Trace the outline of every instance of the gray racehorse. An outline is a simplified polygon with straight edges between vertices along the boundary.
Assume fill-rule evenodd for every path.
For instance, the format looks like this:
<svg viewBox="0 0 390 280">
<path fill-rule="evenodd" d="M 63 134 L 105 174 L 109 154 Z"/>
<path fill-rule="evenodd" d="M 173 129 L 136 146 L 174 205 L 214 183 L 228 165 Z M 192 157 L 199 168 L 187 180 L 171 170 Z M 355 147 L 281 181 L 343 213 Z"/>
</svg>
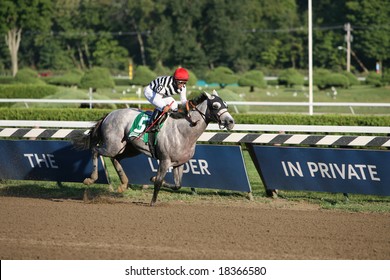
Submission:
<svg viewBox="0 0 390 280">
<path fill-rule="evenodd" d="M 183 172 L 183 165 L 191 159 L 195 152 L 196 143 L 210 122 L 215 122 L 219 124 L 219 128 L 231 130 L 234 125 L 234 119 L 228 111 L 227 105 L 218 95 L 215 90 L 210 94 L 205 92 L 196 98 L 188 101 L 187 111 L 185 116 L 177 117 L 174 112 L 167 119 L 162 127 L 156 137 L 157 142 L 155 152 L 156 157 L 160 160 L 157 174 L 154 178 L 154 192 L 150 205 L 153 206 L 156 202 L 159 191 L 169 168 L 173 167 L 174 182 L 176 190 L 180 188 Z M 92 149 L 93 157 L 93 170 L 91 176 L 84 180 L 84 184 L 89 185 L 94 183 L 98 177 L 98 156 L 102 155 L 110 158 L 121 180 L 121 184 L 118 188 L 119 193 L 123 191 L 128 187 L 128 179 L 120 163 L 121 159 L 134 156 L 142 153 L 152 158 L 152 153 L 149 146 L 139 137 L 132 137 L 128 138 L 129 133 L 133 123 L 140 111 L 132 109 L 118 109 L 110 113 L 105 117 L 98 121 L 88 134 L 83 134 L 73 138 L 73 143 L 76 147 L 86 149 Z"/>
</svg>

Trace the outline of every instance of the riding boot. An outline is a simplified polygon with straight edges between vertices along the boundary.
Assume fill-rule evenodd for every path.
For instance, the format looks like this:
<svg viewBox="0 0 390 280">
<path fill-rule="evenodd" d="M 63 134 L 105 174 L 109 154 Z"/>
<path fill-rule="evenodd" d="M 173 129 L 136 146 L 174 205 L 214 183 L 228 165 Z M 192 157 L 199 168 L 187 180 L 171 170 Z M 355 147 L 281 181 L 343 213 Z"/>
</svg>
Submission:
<svg viewBox="0 0 390 280">
<path fill-rule="evenodd" d="M 149 129 L 148 132 L 155 132 L 159 130 L 159 126 L 161 118 L 159 121 L 157 121 L 151 128 L 150 126 L 157 120 L 161 113 L 162 112 L 156 109 L 155 109 L 152 114 L 152 115 L 148 124 Z"/>
<path fill-rule="evenodd" d="M 156 133 L 158 132 L 159 128 L 160 120 L 158 121 L 156 121 L 162 112 L 156 109 L 153 112 L 147 127 L 148 127 L 148 143 L 152 157 L 155 158 L 156 158 L 155 146 L 155 141 Z"/>
<path fill-rule="evenodd" d="M 153 124 L 156 120 L 156 122 L 153 126 L 149 128 L 148 133 L 148 142 L 151 153 L 153 158 L 157 158 L 156 153 L 156 145 L 155 147 L 156 141 L 156 135 L 159 131 L 160 130 L 160 126 L 167 118 L 168 114 L 164 114 L 164 115 L 160 117 L 161 113 L 163 113 L 156 109 L 153 113 L 148 127 Z"/>
</svg>

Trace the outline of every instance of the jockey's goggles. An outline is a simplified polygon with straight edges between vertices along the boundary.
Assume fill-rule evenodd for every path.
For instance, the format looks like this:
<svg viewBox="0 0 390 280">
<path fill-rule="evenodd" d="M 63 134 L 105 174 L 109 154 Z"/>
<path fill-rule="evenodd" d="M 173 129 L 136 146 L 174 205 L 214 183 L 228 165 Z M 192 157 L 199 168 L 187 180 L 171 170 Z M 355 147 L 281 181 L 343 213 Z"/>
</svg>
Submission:
<svg viewBox="0 0 390 280">
<path fill-rule="evenodd" d="M 178 80 L 176 81 L 178 85 L 185 85 L 187 82 L 188 81 L 184 81 Z"/>
</svg>

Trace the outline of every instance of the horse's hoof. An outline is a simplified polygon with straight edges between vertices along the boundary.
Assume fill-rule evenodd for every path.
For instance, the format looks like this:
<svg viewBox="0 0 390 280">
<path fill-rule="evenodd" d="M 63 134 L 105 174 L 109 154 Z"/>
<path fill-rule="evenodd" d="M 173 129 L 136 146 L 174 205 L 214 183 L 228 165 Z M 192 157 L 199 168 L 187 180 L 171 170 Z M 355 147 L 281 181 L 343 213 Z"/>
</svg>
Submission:
<svg viewBox="0 0 390 280">
<path fill-rule="evenodd" d="M 126 184 L 122 184 L 118 187 L 117 191 L 118 193 L 122 193 L 126 191 L 128 189 L 128 185 Z"/>
<path fill-rule="evenodd" d="M 86 188 L 84 191 L 83 197 L 83 201 L 84 203 L 88 203 L 89 202 L 89 198 L 88 191 Z"/>
<path fill-rule="evenodd" d="M 90 178 L 85 178 L 83 182 L 83 184 L 88 185 L 90 185 L 94 183 L 94 182 L 95 181 Z"/>
</svg>

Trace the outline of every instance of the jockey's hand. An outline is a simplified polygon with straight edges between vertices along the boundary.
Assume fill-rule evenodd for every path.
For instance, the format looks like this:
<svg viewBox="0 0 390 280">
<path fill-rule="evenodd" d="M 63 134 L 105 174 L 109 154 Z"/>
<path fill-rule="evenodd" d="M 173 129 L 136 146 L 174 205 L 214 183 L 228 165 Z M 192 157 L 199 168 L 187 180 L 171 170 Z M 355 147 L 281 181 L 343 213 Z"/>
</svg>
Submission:
<svg viewBox="0 0 390 280">
<path fill-rule="evenodd" d="M 166 113 L 168 113 L 170 111 L 170 107 L 171 106 L 167 105 L 163 108 L 163 112 Z"/>
</svg>

